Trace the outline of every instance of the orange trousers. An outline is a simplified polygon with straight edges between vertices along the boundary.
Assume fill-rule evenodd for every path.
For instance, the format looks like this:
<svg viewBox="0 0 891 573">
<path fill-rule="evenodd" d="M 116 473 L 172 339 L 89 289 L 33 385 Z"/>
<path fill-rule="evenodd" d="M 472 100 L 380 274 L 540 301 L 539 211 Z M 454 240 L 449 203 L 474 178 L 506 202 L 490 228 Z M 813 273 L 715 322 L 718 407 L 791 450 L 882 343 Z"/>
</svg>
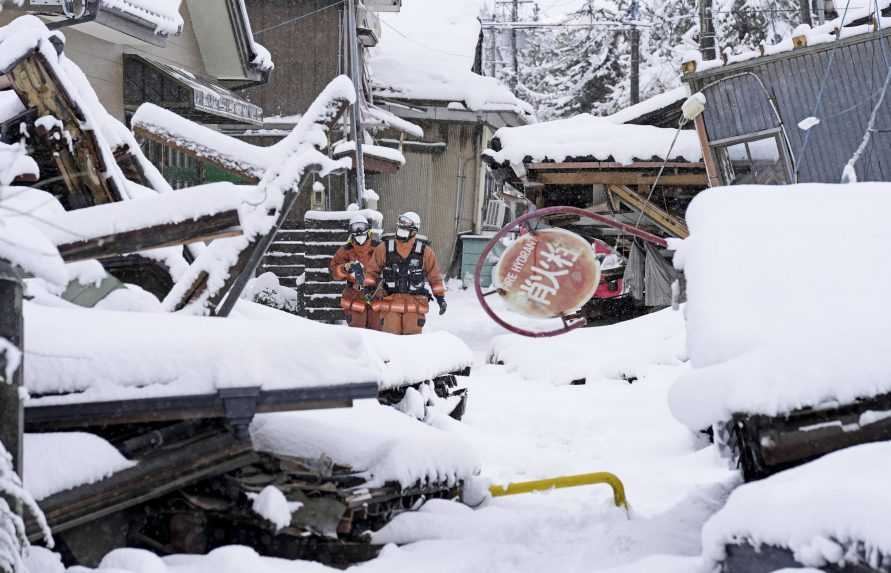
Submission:
<svg viewBox="0 0 891 573">
<path fill-rule="evenodd" d="M 369 306 L 359 292 L 352 288 L 348 287 L 343 293 L 341 300 L 341 307 L 344 313 L 347 323 L 350 327 L 363 328 L 374 330 L 381 330 L 381 319 L 379 313 Z"/>
<path fill-rule="evenodd" d="M 394 334 L 407 335 L 420 334 L 426 321 L 425 317 L 429 309 L 429 305 L 426 296 L 402 294 L 393 294 L 373 303 L 373 308 L 380 313 L 381 330 Z"/>
</svg>

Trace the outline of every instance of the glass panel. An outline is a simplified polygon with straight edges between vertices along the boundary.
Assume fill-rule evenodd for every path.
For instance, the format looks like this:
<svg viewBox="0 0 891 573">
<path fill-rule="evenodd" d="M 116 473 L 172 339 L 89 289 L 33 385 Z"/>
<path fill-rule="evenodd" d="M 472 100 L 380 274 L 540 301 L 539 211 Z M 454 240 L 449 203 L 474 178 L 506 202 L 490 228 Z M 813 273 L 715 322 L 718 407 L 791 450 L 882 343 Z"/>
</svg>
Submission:
<svg viewBox="0 0 891 573">
<path fill-rule="evenodd" d="M 761 184 L 772 185 L 789 183 L 788 170 L 784 155 L 780 147 L 778 137 L 772 135 L 764 138 L 725 145 L 718 148 L 718 153 L 722 175 L 723 183 L 729 185 L 752 184 Z"/>
</svg>

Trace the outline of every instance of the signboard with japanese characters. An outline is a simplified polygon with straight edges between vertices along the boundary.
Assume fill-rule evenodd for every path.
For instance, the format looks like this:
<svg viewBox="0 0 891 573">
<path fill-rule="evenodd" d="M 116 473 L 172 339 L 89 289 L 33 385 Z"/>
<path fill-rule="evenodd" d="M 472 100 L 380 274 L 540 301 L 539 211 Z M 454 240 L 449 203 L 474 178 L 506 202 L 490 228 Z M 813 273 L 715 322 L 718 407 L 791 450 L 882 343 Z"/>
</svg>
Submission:
<svg viewBox="0 0 891 573">
<path fill-rule="evenodd" d="M 522 235 L 504 252 L 493 272 L 493 283 L 502 297 L 512 309 L 527 316 L 539 318 L 550 318 L 563 316 L 574 312 L 590 299 L 596 288 L 600 277 L 600 269 L 593 246 L 581 237 L 565 229 L 549 228 Z"/>
</svg>

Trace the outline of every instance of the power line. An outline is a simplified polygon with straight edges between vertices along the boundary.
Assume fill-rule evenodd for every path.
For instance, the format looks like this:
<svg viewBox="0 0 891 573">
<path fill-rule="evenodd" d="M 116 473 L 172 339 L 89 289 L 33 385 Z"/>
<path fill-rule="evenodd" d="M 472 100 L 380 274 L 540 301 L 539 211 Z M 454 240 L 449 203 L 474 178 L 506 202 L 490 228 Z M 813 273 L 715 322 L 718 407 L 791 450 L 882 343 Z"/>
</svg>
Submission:
<svg viewBox="0 0 891 573">
<path fill-rule="evenodd" d="M 463 54 L 445 51 L 437 48 L 432 47 L 410 37 L 399 30 L 394 26 L 382 18 L 381 22 L 390 29 L 405 39 L 429 50 L 446 55 L 468 59 L 472 58 L 472 56 L 467 54 Z"/>
<path fill-rule="evenodd" d="M 254 32 L 253 35 L 255 37 L 266 32 L 291 24 L 299 21 L 332 8 L 340 6 L 344 4 L 344 0 L 340 0 L 332 4 L 297 17 L 285 21 L 270 27 Z"/>
</svg>

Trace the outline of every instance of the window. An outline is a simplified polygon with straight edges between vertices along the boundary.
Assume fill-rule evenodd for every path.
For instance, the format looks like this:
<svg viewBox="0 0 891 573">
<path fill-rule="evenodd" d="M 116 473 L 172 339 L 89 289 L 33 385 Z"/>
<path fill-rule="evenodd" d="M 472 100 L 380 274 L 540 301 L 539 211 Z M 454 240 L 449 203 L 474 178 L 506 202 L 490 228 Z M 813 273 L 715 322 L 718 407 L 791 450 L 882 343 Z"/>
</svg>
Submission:
<svg viewBox="0 0 891 573">
<path fill-rule="evenodd" d="M 788 184 L 793 181 L 793 172 L 782 133 L 778 128 L 760 132 L 711 142 L 719 167 L 722 183 L 726 185 L 757 184 L 773 185 Z"/>
</svg>

